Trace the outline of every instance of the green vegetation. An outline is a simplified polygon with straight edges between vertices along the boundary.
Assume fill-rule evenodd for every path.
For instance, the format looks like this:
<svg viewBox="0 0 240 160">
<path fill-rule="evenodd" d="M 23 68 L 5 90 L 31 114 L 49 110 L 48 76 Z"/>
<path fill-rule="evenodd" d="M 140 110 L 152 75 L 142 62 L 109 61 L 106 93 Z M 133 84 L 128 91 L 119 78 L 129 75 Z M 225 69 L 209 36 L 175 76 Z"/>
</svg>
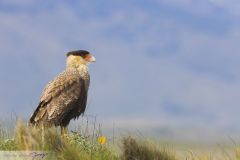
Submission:
<svg viewBox="0 0 240 160">
<path fill-rule="evenodd" d="M 16 127 L 14 136 L 10 136 L 0 129 L 0 151 L 42 151 L 48 153 L 46 159 L 73 160 L 183 160 L 181 159 L 188 160 L 240 160 L 240 150 L 236 145 L 234 150 L 232 151 L 232 155 L 228 155 L 217 152 L 211 155 L 211 151 L 207 152 L 210 154 L 198 154 L 191 151 L 186 151 L 187 154 L 183 154 L 176 151 L 171 150 L 167 147 L 163 145 L 158 145 L 157 142 L 153 143 L 153 141 L 129 137 L 125 137 L 115 144 L 111 144 L 111 141 L 105 140 L 106 138 L 99 133 L 101 132 L 94 132 L 94 134 L 85 135 L 78 132 L 73 132 L 68 136 L 62 137 L 56 129 L 49 129 L 45 130 L 39 129 L 34 129 L 23 124 L 19 123 Z M 117 151 L 112 148 L 118 148 Z"/>
<path fill-rule="evenodd" d="M 41 129 L 34 129 L 30 127 L 26 126 L 22 124 L 18 124 L 16 128 L 16 133 L 13 139 L 4 139 L 4 136 L 1 136 L 0 145 L 0 150 L 23 151 L 46 151 L 46 153 L 50 153 L 48 159 L 53 159 L 66 160 L 89 160 L 93 159 L 100 160 L 114 160 L 118 158 L 117 156 L 112 153 L 109 149 L 107 145 L 103 145 L 99 144 L 95 137 L 84 137 L 80 135 L 80 134 L 76 132 L 72 133 L 68 136 L 62 137 L 56 130 L 52 129 L 45 130 Z"/>
</svg>

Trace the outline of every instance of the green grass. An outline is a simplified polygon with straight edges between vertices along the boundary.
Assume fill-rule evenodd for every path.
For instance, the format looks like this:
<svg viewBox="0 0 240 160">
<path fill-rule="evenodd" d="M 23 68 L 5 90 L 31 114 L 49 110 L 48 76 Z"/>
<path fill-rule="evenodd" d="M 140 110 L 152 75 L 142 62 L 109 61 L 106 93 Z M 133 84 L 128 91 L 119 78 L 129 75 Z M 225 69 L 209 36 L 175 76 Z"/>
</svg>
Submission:
<svg viewBox="0 0 240 160">
<path fill-rule="evenodd" d="M 192 151 L 191 148 L 185 150 L 180 152 L 173 147 L 170 149 L 164 144 L 160 144 L 155 141 L 143 139 L 128 137 L 123 137 L 116 143 L 115 141 L 114 146 L 109 140 L 104 144 L 100 144 L 98 141 L 98 137 L 101 136 L 100 132 L 94 131 L 94 134 L 83 134 L 80 132 L 72 132 L 66 137 L 62 137 L 57 129 L 48 129 L 44 130 L 40 129 L 34 129 L 29 127 L 22 123 L 18 123 L 16 126 L 15 133 L 12 137 L 8 135 L 6 130 L 4 130 L 2 126 L 0 129 L 0 151 L 44 151 L 49 154 L 45 159 L 74 160 L 240 160 L 240 149 L 236 144 L 230 152 L 232 154 L 226 154 L 225 151 L 218 151 L 218 152 L 206 149 L 206 152 L 200 151 Z"/>
<path fill-rule="evenodd" d="M 94 159 L 99 160 L 113 160 L 118 159 L 117 155 L 113 154 L 110 150 L 107 144 L 103 145 L 99 144 L 95 137 L 84 137 L 80 134 L 76 132 L 69 134 L 69 136 L 62 137 L 57 130 L 53 129 L 41 130 L 43 129 L 34 129 L 25 125 L 19 123 L 16 128 L 15 135 L 12 139 L 2 137 L 1 135 L 0 146 L 0 150 L 9 151 L 45 151 L 51 153 L 50 159 L 54 158 L 54 159 L 65 160 L 90 160 Z"/>
</svg>

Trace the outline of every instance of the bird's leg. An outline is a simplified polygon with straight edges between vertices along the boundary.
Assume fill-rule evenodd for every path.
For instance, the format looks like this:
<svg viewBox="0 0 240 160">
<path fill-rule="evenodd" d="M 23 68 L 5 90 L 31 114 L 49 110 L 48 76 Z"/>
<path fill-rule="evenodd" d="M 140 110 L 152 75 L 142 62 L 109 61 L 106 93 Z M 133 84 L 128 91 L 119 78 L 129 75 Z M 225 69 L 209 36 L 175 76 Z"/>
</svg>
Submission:
<svg viewBox="0 0 240 160">
<path fill-rule="evenodd" d="M 68 127 L 66 126 L 61 126 L 61 135 L 63 136 L 67 136 L 68 134 Z"/>
</svg>

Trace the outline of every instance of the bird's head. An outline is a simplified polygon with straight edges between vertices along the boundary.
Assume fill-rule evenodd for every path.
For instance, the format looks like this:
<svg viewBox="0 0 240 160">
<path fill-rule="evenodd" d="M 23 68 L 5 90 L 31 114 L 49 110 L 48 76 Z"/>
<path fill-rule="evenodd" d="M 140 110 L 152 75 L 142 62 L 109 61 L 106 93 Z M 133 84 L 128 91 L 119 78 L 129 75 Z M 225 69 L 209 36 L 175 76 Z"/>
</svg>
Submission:
<svg viewBox="0 0 240 160">
<path fill-rule="evenodd" d="M 91 62 L 95 62 L 96 60 L 94 56 L 90 53 L 88 51 L 82 50 L 75 50 L 77 51 L 72 51 L 67 53 L 67 67 L 74 67 L 76 68 L 80 66 L 81 65 L 86 65 L 90 63 Z"/>
</svg>

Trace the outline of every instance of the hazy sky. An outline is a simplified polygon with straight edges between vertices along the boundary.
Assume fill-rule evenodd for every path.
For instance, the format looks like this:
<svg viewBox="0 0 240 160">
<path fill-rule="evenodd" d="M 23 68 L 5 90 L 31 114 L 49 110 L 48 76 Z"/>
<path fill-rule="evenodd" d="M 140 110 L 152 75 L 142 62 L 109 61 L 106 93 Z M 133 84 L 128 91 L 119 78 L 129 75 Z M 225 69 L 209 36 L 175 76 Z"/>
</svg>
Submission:
<svg viewBox="0 0 240 160">
<path fill-rule="evenodd" d="M 233 130 L 239 130 L 240 92 L 240 0 L 234 0 L 108 0 L 75 0 L 67 1 L 53 0 L 49 1 L 37 0 L 0 0 L 0 101 L 1 117 L 8 118 L 14 114 L 28 118 L 36 107 L 43 88 L 50 80 L 65 68 L 65 56 L 66 52 L 77 49 L 86 49 L 93 53 L 97 59 L 97 63 L 90 65 L 91 79 L 90 93 L 87 114 L 96 115 L 105 124 L 110 124 L 134 126 L 145 126 L 160 127 L 164 126 L 179 127 L 211 128 Z"/>
</svg>

